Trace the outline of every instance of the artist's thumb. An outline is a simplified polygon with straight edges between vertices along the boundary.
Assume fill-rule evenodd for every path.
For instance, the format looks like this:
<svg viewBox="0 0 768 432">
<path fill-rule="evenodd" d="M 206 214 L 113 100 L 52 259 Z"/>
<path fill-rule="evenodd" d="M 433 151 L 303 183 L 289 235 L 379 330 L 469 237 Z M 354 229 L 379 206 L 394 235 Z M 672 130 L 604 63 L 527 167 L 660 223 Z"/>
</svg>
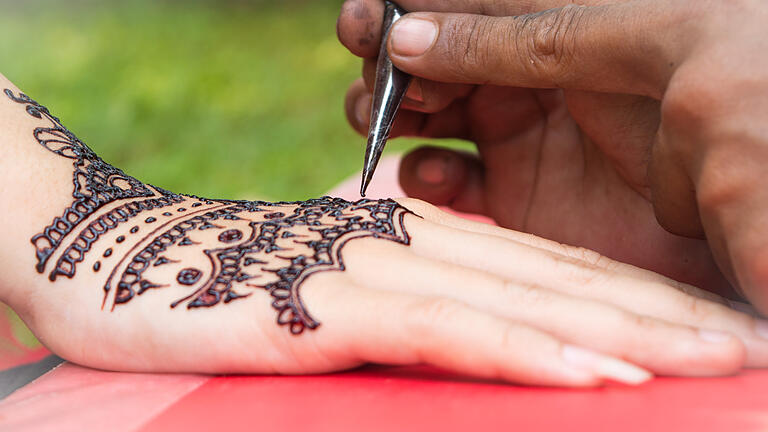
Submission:
<svg viewBox="0 0 768 432">
<path fill-rule="evenodd" d="M 529 15 L 498 17 L 470 14 L 419 12 L 407 14 L 393 25 L 388 40 L 388 49 L 394 64 L 403 71 L 432 81 L 537 88 L 571 88 L 639 94 L 657 94 L 666 82 L 667 76 L 648 66 L 660 60 L 636 55 L 637 50 L 650 50 L 649 45 L 658 38 L 648 35 L 649 30 L 655 30 L 658 26 L 655 21 L 630 20 L 625 17 L 632 12 L 631 8 L 622 4 L 601 7 L 567 6 Z"/>
<path fill-rule="evenodd" d="M 439 206 L 447 206 L 462 212 L 480 214 L 485 214 L 484 171 L 483 165 L 476 155 L 437 147 L 427 146 L 417 149 L 405 156 L 400 165 L 399 178 L 401 186 L 408 196 L 420 199 Z"/>
</svg>

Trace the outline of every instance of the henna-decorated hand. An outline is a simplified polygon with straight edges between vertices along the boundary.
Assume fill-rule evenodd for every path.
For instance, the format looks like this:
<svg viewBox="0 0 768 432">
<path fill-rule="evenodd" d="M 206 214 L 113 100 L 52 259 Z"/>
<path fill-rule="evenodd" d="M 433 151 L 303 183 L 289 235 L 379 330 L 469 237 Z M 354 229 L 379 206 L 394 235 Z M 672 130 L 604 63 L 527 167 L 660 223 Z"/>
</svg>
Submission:
<svg viewBox="0 0 768 432">
<path fill-rule="evenodd" d="M 332 198 L 286 203 L 213 200 L 176 194 L 142 183 L 105 163 L 65 128 L 48 111 L 12 87 L 0 101 L 1 201 L 14 204 L 0 212 L 3 246 L 0 252 L 0 293 L 50 349 L 69 360 L 94 367 L 117 370 L 228 373 L 312 373 L 339 370 L 370 362 L 401 365 L 427 363 L 468 375 L 541 385 L 593 386 L 608 378 L 634 384 L 646 380 L 651 373 L 687 376 L 732 374 L 744 366 L 768 366 L 768 341 L 765 323 L 724 306 L 718 297 L 637 268 L 612 261 L 584 249 L 572 248 L 525 234 L 458 219 L 420 201 L 410 199 L 350 202 Z"/>
</svg>

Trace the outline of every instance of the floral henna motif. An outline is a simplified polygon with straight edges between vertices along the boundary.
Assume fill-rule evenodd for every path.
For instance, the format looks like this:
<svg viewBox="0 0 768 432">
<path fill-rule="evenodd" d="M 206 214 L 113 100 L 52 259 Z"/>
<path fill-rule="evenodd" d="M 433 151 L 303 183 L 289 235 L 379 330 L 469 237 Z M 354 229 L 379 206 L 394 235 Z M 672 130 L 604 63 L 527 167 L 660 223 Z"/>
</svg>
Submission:
<svg viewBox="0 0 768 432">
<path fill-rule="evenodd" d="M 41 146 L 56 154 L 73 160 L 73 203 L 40 233 L 31 238 L 37 253 L 37 271 L 43 273 L 49 261 L 61 246 L 62 251 L 49 275 L 50 281 L 56 281 L 57 276 L 75 277 L 77 266 L 104 235 L 130 221 L 143 212 L 164 208 L 165 212 L 146 217 L 113 240 L 118 244 L 145 229 L 150 230 L 123 255 L 112 269 L 104 286 L 103 308 L 113 310 L 154 292 L 170 292 L 176 299 L 169 304 L 172 309 L 185 304 L 187 309 L 211 307 L 247 297 L 256 291 L 269 292 L 279 325 L 287 325 L 293 334 L 301 334 L 306 328 L 315 329 L 321 324 L 308 313 L 301 299 L 299 290 L 304 281 L 313 274 L 326 271 L 344 271 L 342 249 L 350 240 L 367 237 L 387 240 L 407 245 L 411 240 L 404 226 L 405 215 L 411 212 L 392 200 L 363 200 L 352 202 L 330 197 L 297 202 L 281 202 L 214 200 L 176 194 L 141 182 L 106 163 L 70 132 L 44 107 L 22 93 L 17 96 L 7 88 L 4 93 L 15 102 L 26 105 L 27 114 L 51 124 L 34 129 L 34 137 Z M 108 247 L 92 267 L 93 272 L 101 271 L 103 262 L 122 249 Z M 74 235 L 80 224 L 86 226 Z"/>
<path fill-rule="evenodd" d="M 61 123 L 59 119 L 51 114 L 48 109 L 21 92 L 17 97 L 10 89 L 5 89 L 4 93 L 15 102 L 26 105 L 26 112 L 33 117 L 46 120 L 51 125 L 35 128 L 33 134 L 40 145 L 56 154 L 73 160 L 73 202 L 40 233 L 30 239 L 36 248 L 38 262 L 36 268 L 39 273 L 43 273 L 50 257 L 56 252 L 64 238 L 68 236 L 78 225 L 105 205 L 119 200 L 143 197 L 155 197 L 160 199 L 144 201 L 140 204 L 133 203 L 132 207 L 108 213 L 90 225 L 67 251 L 49 276 L 52 281 L 60 274 L 71 278 L 75 272 L 74 265 L 81 260 L 94 241 L 126 219 L 135 216 L 138 212 L 182 201 L 179 196 L 159 188 L 146 185 L 105 162 L 65 127 Z"/>
<path fill-rule="evenodd" d="M 307 201 L 290 203 L 236 202 L 182 220 L 158 235 L 146 238 L 126 263 L 118 266 L 105 287 L 105 304 L 111 303 L 111 308 L 131 302 L 138 295 L 160 288 L 176 289 L 182 297 L 172 303 L 171 308 L 185 303 L 187 308 L 208 307 L 249 296 L 253 290 L 264 289 L 273 297 L 272 305 L 278 312 L 278 324 L 289 326 L 292 333 L 299 334 L 306 328 L 314 329 L 320 324 L 308 314 L 300 298 L 299 289 L 304 280 L 318 271 L 345 270 L 341 252 L 344 245 L 352 239 L 371 237 L 385 239 L 407 245 L 410 239 L 404 226 L 404 215 L 410 212 L 392 200 L 363 200 L 351 202 L 336 198 L 324 197 Z M 183 239 L 189 239 L 192 244 L 217 244 L 221 247 L 203 249 L 196 266 L 190 267 L 191 260 L 179 259 L 184 252 Z M 159 266 L 177 266 L 175 285 L 157 278 L 168 273 L 155 270 Z M 109 285 L 119 273 L 115 290 Z"/>
</svg>

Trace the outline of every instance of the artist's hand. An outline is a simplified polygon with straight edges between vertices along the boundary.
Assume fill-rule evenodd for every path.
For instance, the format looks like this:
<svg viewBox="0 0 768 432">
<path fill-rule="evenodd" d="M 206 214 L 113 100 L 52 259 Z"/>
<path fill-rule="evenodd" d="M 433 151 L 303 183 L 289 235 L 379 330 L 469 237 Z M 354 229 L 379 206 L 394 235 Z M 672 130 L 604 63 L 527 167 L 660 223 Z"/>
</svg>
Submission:
<svg viewBox="0 0 768 432">
<path fill-rule="evenodd" d="M 469 139 L 478 144 L 479 157 L 430 148 L 420 149 L 406 157 L 401 168 L 401 183 L 409 195 L 462 210 L 490 215 L 501 225 L 601 251 L 605 254 L 717 292 L 727 293 L 727 285 L 713 263 L 704 235 L 724 275 L 764 312 L 768 312 L 768 189 L 762 184 L 768 173 L 768 65 L 765 29 L 768 7 L 765 1 L 689 0 L 646 0 L 611 2 L 590 0 L 587 7 L 567 6 L 559 0 L 509 1 L 401 0 L 402 7 L 415 12 L 395 24 L 388 46 L 396 66 L 417 76 L 394 130 L 395 134 Z M 367 110 L 383 5 L 379 0 L 348 0 L 339 19 L 339 38 L 354 53 L 365 58 L 364 83 L 356 82 L 348 93 L 347 110 L 351 123 L 362 133 L 367 127 Z"/>
</svg>

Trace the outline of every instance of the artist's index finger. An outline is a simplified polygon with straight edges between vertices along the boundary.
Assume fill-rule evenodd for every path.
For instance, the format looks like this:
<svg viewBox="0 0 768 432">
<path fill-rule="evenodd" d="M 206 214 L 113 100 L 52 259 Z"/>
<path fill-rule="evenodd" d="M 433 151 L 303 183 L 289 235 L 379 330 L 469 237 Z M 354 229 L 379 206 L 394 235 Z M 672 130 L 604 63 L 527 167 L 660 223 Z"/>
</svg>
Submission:
<svg viewBox="0 0 768 432">
<path fill-rule="evenodd" d="M 337 34 L 340 42 L 354 54 L 360 57 L 367 58 L 377 57 L 381 41 L 381 29 L 384 11 L 384 4 L 382 0 L 346 0 L 342 6 L 337 23 Z"/>
</svg>

